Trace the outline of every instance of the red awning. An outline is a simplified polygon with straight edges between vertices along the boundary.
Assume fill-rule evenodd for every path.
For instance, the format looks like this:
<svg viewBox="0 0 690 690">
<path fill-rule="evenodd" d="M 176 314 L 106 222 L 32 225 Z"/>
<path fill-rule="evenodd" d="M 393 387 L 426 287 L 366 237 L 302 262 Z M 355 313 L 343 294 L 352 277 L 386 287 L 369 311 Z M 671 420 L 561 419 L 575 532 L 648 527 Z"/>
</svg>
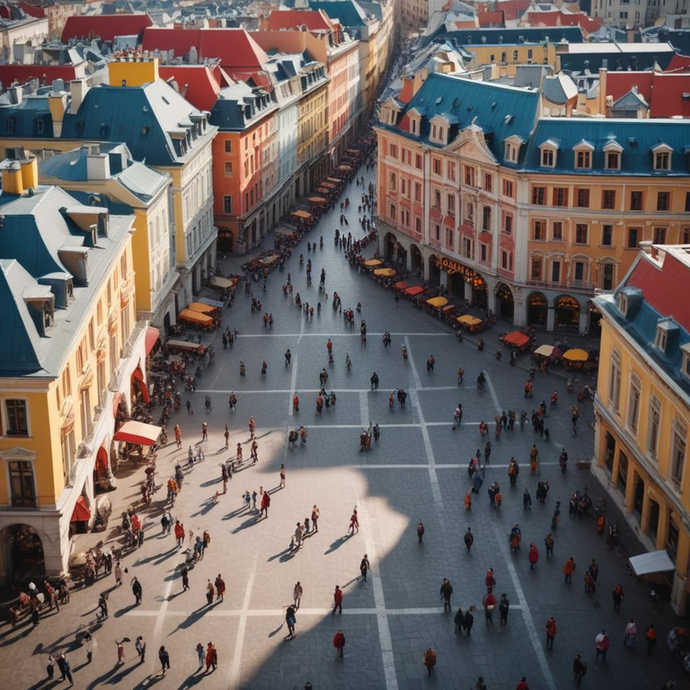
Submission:
<svg viewBox="0 0 690 690">
<path fill-rule="evenodd" d="M 101 477 L 107 475 L 108 471 L 108 454 L 106 449 L 102 445 L 97 452 L 95 467 L 97 476 Z"/>
<path fill-rule="evenodd" d="M 393 286 L 396 289 L 402 290 L 408 287 L 408 283 L 404 280 L 395 283 Z"/>
<path fill-rule="evenodd" d="M 145 340 L 145 344 L 146 352 L 147 356 L 151 351 L 159 339 L 160 335 L 160 330 L 152 326 L 148 326 L 146 333 Z"/>
<path fill-rule="evenodd" d="M 415 286 L 409 287 L 405 290 L 408 295 L 415 296 L 421 294 L 425 292 L 425 288 L 422 286 L 417 285 L 419 286 Z"/>
<path fill-rule="evenodd" d="M 138 445 L 143 445 L 150 446 L 154 445 L 161 433 L 161 428 L 157 426 L 148 424 L 141 422 L 131 420 L 124 423 L 114 436 L 114 441 L 126 442 Z"/>
<path fill-rule="evenodd" d="M 146 383 L 144 382 L 143 373 L 140 367 L 137 367 L 132 374 L 132 379 L 137 381 L 137 383 L 141 392 L 144 403 L 148 404 L 150 401 L 150 397 Z"/>
<path fill-rule="evenodd" d="M 84 497 L 80 495 L 77 500 L 71 519 L 71 522 L 80 521 L 90 521 L 91 513 L 86 504 Z"/>
<path fill-rule="evenodd" d="M 522 347 L 527 344 L 530 340 L 529 336 L 519 331 L 515 331 L 507 334 L 504 338 L 504 343 L 515 345 L 517 347 Z"/>
</svg>

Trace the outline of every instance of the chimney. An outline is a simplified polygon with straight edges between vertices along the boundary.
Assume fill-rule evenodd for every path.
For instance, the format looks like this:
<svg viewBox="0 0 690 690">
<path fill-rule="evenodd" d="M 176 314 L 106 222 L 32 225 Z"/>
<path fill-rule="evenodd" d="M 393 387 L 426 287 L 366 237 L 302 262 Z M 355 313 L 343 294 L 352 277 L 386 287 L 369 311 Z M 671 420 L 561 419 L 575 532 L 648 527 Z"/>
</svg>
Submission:
<svg viewBox="0 0 690 690">
<path fill-rule="evenodd" d="M 87 176 L 89 181 L 94 180 L 106 180 L 110 178 L 110 163 L 109 156 L 104 153 L 99 153 L 97 154 L 89 154 L 87 157 Z"/>
<path fill-rule="evenodd" d="M 88 92 L 89 88 L 85 80 L 72 80 L 70 84 L 71 102 L 69 112 L 71 114 L 76 114 L 84 100 Z"/>
<path fill-rule="evenodd" d="M 12 86 L 9 90 L 10 92 L 12 103 L 17 105 L 21 104 L 23 95 L 23 90 L 21 86 Z"/>
<path fill-rule="evenodd" d="M 2 169 L 2 194 L 21 195 L 24 191 L 21 166 L 18 161 L 12 161 L 6 160 L 0 165 Z"/>
<path fill-rule="evenodd" d="M 599 68 L 599 114 L 603 115 L 607 115 L 607 103 L 606 99 L 607 91 L 607 68 Z"/>
<path fill-rule="evenodd" d="M 413 96 L 415 91 L 414 86 L 414 81 L 413 77 L 409 76 L 405 76 L 403 79 L 403 85 L 398 98 L 402 103 L 409 103 Z"/>
<path fill-rule="evenodd" d="M 65 92 L 51 92 L 49 95 L 49 104 L 53 126 L 53 134 L 55 138 L 60 138 L 64 119 L 64 117 L 67 107 L 67 96 Z"/>
<path fill-rule="evenodd" d="M 38 185 L 38 173 L 37 160 L 35 156 L 31 155 L 19 161 L 21 172 L 22 186 L 24 190 L 35 189 Z"/>
</svg>

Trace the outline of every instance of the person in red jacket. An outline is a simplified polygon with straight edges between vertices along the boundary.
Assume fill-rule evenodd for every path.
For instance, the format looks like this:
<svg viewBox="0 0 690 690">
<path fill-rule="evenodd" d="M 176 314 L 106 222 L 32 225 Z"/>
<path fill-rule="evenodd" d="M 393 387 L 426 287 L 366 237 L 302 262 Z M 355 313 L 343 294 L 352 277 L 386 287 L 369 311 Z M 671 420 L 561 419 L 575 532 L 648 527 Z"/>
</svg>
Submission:
<svg viewBox="0 0 690 690">
<path fill-rule="evenodd" d="M 184 540 L 185 534 L 185 530 L 183 524 L 178 520 L 177 520 L 174 527 L 174 532 L 177 542 L 177 546 L 180 547 Z"/>
<path fill-rule="evenodd" d="M 343 657 L 343 652 L 345 644 L 345 637 L 342 631 L 343 630 L 339 630 L 334 637 L 333 641 L 333 645 L 336 649 L 336 657 Z"/>
<path fill-rule="evenodd" d="M 260 516 L 268 517 L 268 510 L 271 501 L 269 493 L 265 491 L 262 496 L 261 501 L 261 509 Z"/>
<path fill-rule="evenodd" d="M 536 566 L 539 559 L 539 555 L 538 550 L 535 544 L 531 542 L 528 556 L 530 564 L 530 569 L 536 569 Z"/>
<path fill-rule="evenodd" d="M 516 690 L 529 690 L 529 686 L 527 682 L 527 680 L 525 676 L 523 676 L 520 681 L 516 686 Z"/>
<path fill-rule="evenodd" d="M 336 614 L 335 613 L 337 609 L 341 615 L 342 614 L 342 610 L 343 592 L 337 584 L 334 593 L 334 608 L 332 614 Z"/>
</svg>

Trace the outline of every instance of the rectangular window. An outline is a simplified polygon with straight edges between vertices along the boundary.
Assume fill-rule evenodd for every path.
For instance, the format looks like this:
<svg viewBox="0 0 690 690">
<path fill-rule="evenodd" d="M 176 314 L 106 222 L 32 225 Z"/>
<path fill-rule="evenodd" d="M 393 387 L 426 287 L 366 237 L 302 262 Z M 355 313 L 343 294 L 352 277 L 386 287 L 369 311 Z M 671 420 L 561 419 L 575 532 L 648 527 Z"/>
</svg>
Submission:
<svg viewBox="0 0 690 690">
<path fill-rule="evenodd" d="M 436 208 L 440 209 L 441 207 L 441 194 L 440 190 L 434 188 L 433 204 Z"/>
<path fill-rule="evenodd" d="M 536 259 L 532 259 L 531 274 L 531 278 L 534 280 L 540 280 L 541 278 L 542 267 L 542 263 L 541 259 Z"/>
<path fill-rule="evenodd" d="M 7 424 L 6 435 L 11 436 L 28 436 L 28 420 L 27 401 L 19 399 L 7 399 L 5 402 L 5 408 Z"/>
<path fill-rule="evenodd" d="M 11 499 L 13 507 L 36 507 L 36 498 L 34 477 L 32 463 L 28 461 L 9 461 L 8 466 L 10 477 Z"/>
<path fill-rule="evenodd" d="M 480 261 L 486 263 L 487 261 L 487 245 L 480 243 Z"/>
<path fill-rule="evenodd" d="M 591 168 L 591 151 L 578 151 L 576 154 L 576 169 L 587 169 Z"/>
<path fill-rule="evenodd" d="M 609 378 L 609 382 L 608 399 L 609 403 L 617 413 L 619 409 L 621 380 L 621 358 L 620 353 L 614 349 L 611 352 L 611 366 Z"/>
<path fill-rule="evenodd" d="M 441 236 L 441 229 L 439 224 L 435 224 L 434 227 L 434 238 L 435 240 L 440 242 Z"/>
<path fill-rule="evenodd" d="M 514 189 L 512 180 L 503 179 L 503 194 L 508 197 L 513 198 L 513 191 Z"/>
<path fill-rule="evenodd" d="M 396 205 L 394 204 L 390 204 L 390 211 L 389 216 L 392 221 L 396 221 Z"/>
<path fill-rule="evenodd" d="M 422 225 L 421 218 L 417 216 L 416 218 L 415 216 L 415 229 L 416 233 L 421 234 L 422 232 Z"/>
<path fill-rule="evenodd" d="M 455 216 L 455 198 L 454 196 L 449 194 L 447 197 L 447 212 L 449 216 Z"/>
<path fill-rule="evenodd" d="M 391 158 L 397 159 L 398 155 L 397 154 L 397 145 L 393 144 L 389 144 L 389 154 Z"/>
<path fill-rule="evenodd" d="M 666 240 L 666 228 L 662 227 L 655 227 L 653 230 L 653 242 L 656 244 L 664 244 Z"/>
<path fill-rule="evenodd" d="M 452 251 L 454 247 L 454 234 L 452 229 L 448 228 L 446 230 L 446 244 Z"/>
<path fill-rule="evenodd" d="M 397 179 L 396 174 L 391 172 L 390 175 L 390 180 L 389 187 L 391 191 L 396 191 L 396 189 L 397 183 L 396 185 Z"/>
<path fill-rule="evenodd" d="M 628 233 L 627 248 L 637 248 L 638 246 L 640 234 L 640 229 L 636 227 L 632 227 L 628 229 Z"/>
<path fill-rule="evenodd" d="M 560 187 L 555 187 L 553 190 L 553 206 L 563 207 L 568 205 L 568 188 Z"/>
<path fill-rule="evenodd" d="M 655 154 L 654 161 L 655 159 L 654 170 L 668 170 L 670 162 L 670 156 L 668 152 L 660 152 Z"/>
<path fill-rule="evenodd" d="M 223 199 L 224 203 L 224 214 L 233 214 L 233 199 L 232 195 L 224 195 Z"/>
<path fill-rule="evenodd" d="M 542 241 L 546 239 L 546 221 L 540 220 L 534 220 L 534 228 L 533 239 L 538 241 Z"/>
<path fill-rule="evenodd" d="M 456 179 L 456 166 L 454 162 L 448 162 L 447 164 L 448 178 L 453 181 L 457 180 Z"/>
<path fill-rule="evenodd" d="M 225 153 L 227 154 L 231 154 L 232 152 L 232 141 L 228 140 L 224 140 Z"/>
<path fill-rule="evenodd" d="M 85 437 L 91 434 L 92 426 L 91 410 L 90 399 L 90 393 L 88 388 L 84 388 L 80 392 L 81 399 L 80 404 L 81 409 L 80 411 L 81 415 L 82 433 Z"/>
<path fill-rule="evenodd" d="M 612 246 L 613 225 L 602 225 L 602 246 L 608 247 Z"/>
<path fill-rule="evenodd" d="M 666 191 L 658 192 L 657 197 L 657 211 L 670 211 L 670 192 Z"/>
<path fill-rule="evenodd" d="M 432 169 L 434 174 L 438 176 L 442 176 L 442 162 L 441 160 L 437 158 L 433 158 L 432 161 Z"/>
<path fill-rule="evenodd" d="M 552 237 L 554 241 L 563 241 L 563 223 L 560 221 L 554 221 L 552 224 Z"/>
<path fill-rule="evenodd" d="M 465 166 L 464 170 L 465 174 L 464 178 L 465 180 L 465 185 L 473 187 L 475 186 L 475 170 L 471 167 Z"/>
<path fill-rule="evenodd" d="M 405 197 L 408 197 L 409 184 L 407 179 L 403 177 L 400 178 L 401 195 Z"/>
<path fill-rule="evenodd" d="M 512 214 L 504 213 L 504 225 L 503 229 L 506 234 L 512 234 L 513 228 L 513 218 Z"/>
<path fill-rule="evenodd" d="M 545 205 L 546 195 L 546 187 L 534 186 L 532 192 L 532 205 Z"/>
<path fill-rule="evenodd" d="M 672 446 L 669 470 L 671 479 L 676 488 L 680 491 L 682 484 L 686 449 L 687 427 L 679 420 L 675 420 L 673 427 L 673 431 Z"/>
<path fill-rule="evenodd" d="M 467 258 L 473 258 L 473 243 L 472 239 L 465 237 L 463 240 L 463 255 Z"/>
<path fill-rule="evenodd" d="M 690 212 L 690 192 L 686 192 L 685 203 L 685 212 Z"/>
<path fill-rule="evenodd" d="M 508 271 L 512 271 L 512 253 L 502 250 L 501 253 L 501 268 Z"/>
<path fill-rule="evenodd" d="M 561 266 L 560 262 L 556 261 L 552 263 L 552 268 L 551 281 L 555 283 L 560 283 L 560 270 Z"/>
<path fill-rule="evenodd" d="M 616 190 L 602 190 L 602 208 L 605 209 L 610 210 L 615 208 L 616 194 Z"/>
<path fill-rule="evenodd" d="M 577 207 L 582 208 L 589 208 L 590 202 L 590 189 L 577 189 Z"/>
<path fill-rule="evenodd" d="M 587 244 L 588 238 L 588 226 L 585 224 L 576 224 L 576 232 L 575 243 L 580 244 Z"/>
<path fill-rule="evenodd" d="M 606 155 L 606 165 L 607 169 L 612 170 L 618 170 L 620 167 L 620 154 L 617 152 L 608 152 Z"/>
<path fill-rule="evenodd" d="M 661 413 L 661 403 L 657 397 L 653 393 L 650 397 L 649 417 L 648 440 L 647 448 L 650 455 L 657 460 L 658 445 L 660 429 Z"/>
<path fill-rule="evenodd" d="M 541 167 L 554 167 L 555 156 L 554 155 L 554 150 L 550 149 L 542 149 L 541 156 Z"/>
<path fill-rule="evenodd" d="M 641 393 L 641 379 L 636 373 L 631 372 L 628 406 L 627 421 L 628 428 L 636 435 L 638 430 Z"/>
<path fill-rule="evenodd" d="M 225 169 L 225 175 L 228 176 L 232 176 L 233 171 L 232 162 L 226 161 L 224 165 Z"/>
<path fill-rule="evenodd" d="M 489 193 L 492 193 L 493 185 L 493 178 L 491 174 L 485 173 L 484 178 L 484 190 Z"/>
<path fill-rule="evenodd" d="M 585 264 L 578 261 L 574 263 L 574 280 L 580 282 L 584 281 L 585 277 Z"/>
<path fill-rule="evenodd" d="M 415 166 L 416 168 L 421 170 L 423 167 L 423 163 L 422 156 L 419 154 L 415 154 Z"/>
<path fill-rule="evenodd" d="M 492 226 L 492 212 L 490 207 L 484 205 L 483 210 L 482 230 L 491 232 Z"/>
<path fill-rule="evenodd" d="M 415 182 L 415 190 L 414 197 L 416 202 L 421 202 L 422 198 L 422 184 L 418 182 Z"/>
<path fill-rule="evenodd" d="M 643 191 L 632 191 L 630 199 L 630 210 L 635 211 L 643 211 Z"/>
</svg>

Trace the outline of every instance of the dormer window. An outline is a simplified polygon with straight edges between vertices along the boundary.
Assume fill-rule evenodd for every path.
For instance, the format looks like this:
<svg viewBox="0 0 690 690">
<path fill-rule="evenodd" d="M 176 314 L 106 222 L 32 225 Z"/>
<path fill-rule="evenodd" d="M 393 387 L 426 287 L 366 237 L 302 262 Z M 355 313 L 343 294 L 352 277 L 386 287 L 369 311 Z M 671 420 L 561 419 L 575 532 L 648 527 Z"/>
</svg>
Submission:
<svg viewBox="0 0 690 690">
<path fill-rule="evenodd" d="M 557 159 L 558 143 L 552 139 L 549 139 L 540 145 L 540 149 L 541 153 L 540 162 L 541 167 L 550 168 L 555 168 Z"/>
<path fill-rule="evenodd" d="M 667 338 L 668 336 L 667 331 L 661 324 L 657 328 L 654 344 L 654 347 L 662 352 L 665 352 L 667 344 Z"/>
<path fill-rule="evenodd" d="M 410 130 L 412 134 L 418 135 L 419 133 L 419 120 L 416 118 L 411 118 L 410 121 Z"/>
<path fill-rule="evenodd" d="M 506 162 L 517 164 L 519 159 L 520 149 L 524 141 L 522 138 L 517 135 L 512 135 L 505 140 L 504 158 Z"/>
<path fill-rule="evenodd" d="M 605 168 L 608 170 L 620 170 L 621 164 L 621 157 L 623 150 L 622 146 L 614 140 L 610 140 L 604 147 L 603 149 L 605 156 Z"/>
<path fill-rule="evenodd" d="M 431 122 L 431 128 L 430 141 L 440 144 L 445 145 L 447 144 L 448 129 L 449 127 L 447 120 L 442 116 L 435 116 Z"/>
<path fill-rule="evenodd" d="M 672 148 L 663 143 L 656 146 L 652 149 L 654 160 L 654 171 L 667 171 L 671 169 L 671 164 Z"/>
<path fill-rule="evenodd" d="M 627 316 L 628 308 L 628 297 L 624 292 L 619 292 L 617 298 L 617 305 L 619 310 L 623 316 Z"/>
<path fill-rule="evenodd" d="M 690 380 L 690 343 L 687 343 L 681 346 L 682 357 L 682 361 L 681 370 L 683 375 L 686 379 Z"/>
<path fill-rule="evenodd" d="M 595 147 L 590 143 L 584 140 L 583 140 L 572 149 L 575 153 L 575 168 L 582 170 L 592 168 L 592 155 Z"/>
</svg>

